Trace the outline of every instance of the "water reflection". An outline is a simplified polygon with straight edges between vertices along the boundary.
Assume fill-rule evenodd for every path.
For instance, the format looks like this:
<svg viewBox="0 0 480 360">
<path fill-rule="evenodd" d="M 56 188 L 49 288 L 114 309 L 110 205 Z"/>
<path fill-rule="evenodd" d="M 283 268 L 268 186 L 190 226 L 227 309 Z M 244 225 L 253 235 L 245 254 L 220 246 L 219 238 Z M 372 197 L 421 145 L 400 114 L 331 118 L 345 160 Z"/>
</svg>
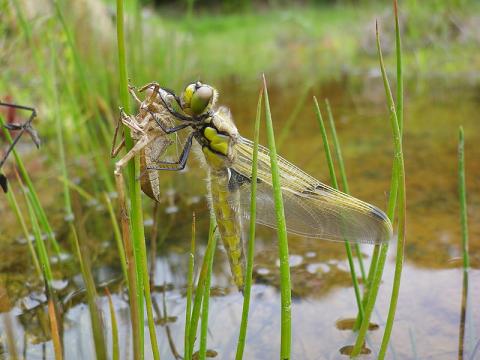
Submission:
<svg viewBox="0 0 480 360">
<path fill-rule="evenodd" d="M 414 358 L 414 352 L 421 359 L 450 359 L 458 353 L 459 335 L 458 328 L 463 327 L 467 354 L 472 354 L 480 328 L 475 321 L 480 315 L 480 309 L 472 302 L 468 308 L 468 315 L 459 316 L 462 300 L 462 271 L 458 269 L 427 270 L 407 265 L 392 339 L 392 349 L 398 358 L 405 359 Z M 317 288 L 311 283 L 310 295 L 293 297 L 293 357 L 304 359 L 340 359 L 340 350 L 353 343 L 354 337 L 350 331 L 344 331 L 338 325 L 340 319 L 356 316 L 353 291 L 348 284 L 335 286 L 329 289 L 320 283 Z M 184 282 L 178 272 L 178 265 L 184 261 L 181 256 L 157 257 L 156 283 L 167 284 L 153 286 L 157 331 L 164 359 L 174 359 L 172 341 L 177 352 L 182 353 L 185 303 Z M 208 343 L 210 348 L 218 352 L 220 358 L 233 358 L 238 332 L 242 302 L 242 297 L 233 286 L 221 286 L 217 284 L 228 284 L 229 270 L 226 264 L 222 269 L 217 267 L 212 282 L 216 286 L 212 293 Z M 253 286 L 250 325 L 247 336 L 246 358 L 276 358 L 280 339 L 278 331 L 280 324 L 279 306 L 281 302 L 277 285 L 264 282 Z M 84 293 L 80 292 L 64 300 L 63 324 L 66 358 L 73 359 L 93 358 L 93 348 L 88 307 L 82 300 Z M 47 358 L 53 358 L 53 349 L 48 341 L 48 327 L 41 326 L 42 319 L 46 320 L 46 307 L 39 297 L 40 304 L 27 309 L 12 308 L 11 314 L 15 316 L 14 327 L 19 351 L 24 352 L 28 358 L 40 358 L 45 350 Z M 128 335 L 130 331 L 128 303 L 122 290 L 117 288 L 113 298 L 121 338 L 126 340 L 121 343 L 122 358 L 127 358 L 132 350 Z M 381 315 L 387 311 L 394 264 L 388 264 L 385 273 L 385 279 L 380 291 L 377 311 L 373 321 L 383 327 L 384 321 Z M 480 295 L 480 270 L 471 270 L 468 299 L 477 299 Z M 382 331 L 371 331 L 367 348 L 377 349 L 381 339 Z M 107 299 L 101 296 L 99 303 L 102 309 L 105 325 L 110 323 Z M 300 267 L 293 267 L 292 278 L 297 279 L 303 273 Z M 111 333 L 107 331 L 107 341 L 110 345 Z M 318 291 L 323 296 L 311 296 Z M 115 284 L 110 284 L 110 289 L 115 289 Z M 145 350 L 149 354 L 148 341 Z M 217 263 L 223 257 L 217 256 Z M 376 358 L 373 352 L 371 358 Z"/>
</svg>

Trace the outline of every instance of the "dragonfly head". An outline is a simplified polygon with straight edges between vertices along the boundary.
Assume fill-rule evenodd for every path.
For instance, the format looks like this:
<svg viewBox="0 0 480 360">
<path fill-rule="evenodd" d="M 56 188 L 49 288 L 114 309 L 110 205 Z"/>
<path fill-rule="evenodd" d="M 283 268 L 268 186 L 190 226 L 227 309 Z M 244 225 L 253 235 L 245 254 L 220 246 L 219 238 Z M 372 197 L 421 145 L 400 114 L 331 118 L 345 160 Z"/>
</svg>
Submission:
<svg viewBox="0 0 480 360">
<path fill-rule="evenodd" d="M 184 112 L 192 116 L 196 116 L 204 114 L 212 108 L 216 101 L 217 96 L 217 92 L 214 88 L 209 85 L 197 81 L 197 82 L 189 84 L 185 89 L 181 97 L 182 107 Z"/>
</svg>

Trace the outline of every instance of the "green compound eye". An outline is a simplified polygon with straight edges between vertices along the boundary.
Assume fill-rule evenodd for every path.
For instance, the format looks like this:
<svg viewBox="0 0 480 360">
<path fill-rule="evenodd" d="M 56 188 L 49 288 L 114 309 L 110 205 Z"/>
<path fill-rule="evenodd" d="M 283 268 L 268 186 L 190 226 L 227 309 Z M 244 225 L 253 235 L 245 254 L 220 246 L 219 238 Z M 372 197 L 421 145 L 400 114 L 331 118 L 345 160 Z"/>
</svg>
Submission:
<svg viewBox="0 0 480 360">
<path fill-rule="evenodd" d="M 201 85 L 192 95 L 190 107 L 193 114 L 198 115 L 205 111 L 212 100 L 214 95 L 213 90 L 210 86 L 206 85 Z"/>
<path fill-rule="evenodd" d="M 182 98 L 184 111 L 189 114 L 194 115 L 199 115 L 203 113 L 208 110 L 211 105 L 213 101 L 214 95 L 214 91 L 212 87 L 201 83 L 197 82 L 188 85 L 184 90 Z"/>
</svg>

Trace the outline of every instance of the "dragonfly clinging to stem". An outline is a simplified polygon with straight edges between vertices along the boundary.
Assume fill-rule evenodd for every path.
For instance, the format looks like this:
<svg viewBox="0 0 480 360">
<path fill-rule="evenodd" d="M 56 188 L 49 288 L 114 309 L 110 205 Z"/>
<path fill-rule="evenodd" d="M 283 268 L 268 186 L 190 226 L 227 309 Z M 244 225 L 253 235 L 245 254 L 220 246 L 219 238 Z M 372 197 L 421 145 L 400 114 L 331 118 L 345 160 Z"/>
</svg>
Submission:
<svg viewBox="0 0 480 360">
<path fill-rule="evenodd" d="M 244 283 L 244 262 L 242 221 L 250 215 L 250 196 L 253 149 L 253 142 L 243 137 L 239 133 L 228 108 L 216 105 L 218 94 L 216 89 L 199 81 L 188 85 L 179 97 L 169 90 L 163 89 L 155 83 L 145 85 L 155 89 L 164 107 L 181 124 L 168 129 L 158 118 L 156 122 L 165 134 L 177 132 L 185 128 L 191 129 L 179 158 L 176 162 L 166 162 L 156 159 L 156 165 L 146 167 L 150 170 L 180 170 L 184 168 L 190 152 L 194 137 L 202 149 L 208 174 L 208 182 L 210 207 L 215 214 L 221 238 L 227 251 L 235 284 L 242 290 Z M 277 157 L 288 232 L 310 238 L 334 241 L 344 241 L 375 244 L 387 242 L 392 236 L 392 225 L 384 212 L 374 206 L 343 193 L 324 184 L 279 156 Z M 276 221 L 272 187 L 270 158 L 269 149 L 259 145 L 256 218 L 256 222 L 276 229 Z M 157 118 L 156 114 L 152 112 L 151 117 Z"/>
</svg>

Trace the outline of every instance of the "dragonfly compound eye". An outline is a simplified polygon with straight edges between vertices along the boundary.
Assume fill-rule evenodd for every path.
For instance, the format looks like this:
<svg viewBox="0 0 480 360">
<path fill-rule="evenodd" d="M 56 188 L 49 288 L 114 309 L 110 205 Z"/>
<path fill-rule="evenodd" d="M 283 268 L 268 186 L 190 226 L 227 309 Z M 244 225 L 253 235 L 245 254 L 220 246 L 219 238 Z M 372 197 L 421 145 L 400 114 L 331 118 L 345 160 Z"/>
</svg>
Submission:
<svg viewBox="0 0 480 360">
<path fill-rule="evenodd" d="M 192 94 L 190 106 L 191 110 L 194 115 L 198 115 L 204 113 L 212 102 L 214 95 L 214 91 L 210 86 L 206 85 L 202 85 L 196 89 Z"/>
</svg>

